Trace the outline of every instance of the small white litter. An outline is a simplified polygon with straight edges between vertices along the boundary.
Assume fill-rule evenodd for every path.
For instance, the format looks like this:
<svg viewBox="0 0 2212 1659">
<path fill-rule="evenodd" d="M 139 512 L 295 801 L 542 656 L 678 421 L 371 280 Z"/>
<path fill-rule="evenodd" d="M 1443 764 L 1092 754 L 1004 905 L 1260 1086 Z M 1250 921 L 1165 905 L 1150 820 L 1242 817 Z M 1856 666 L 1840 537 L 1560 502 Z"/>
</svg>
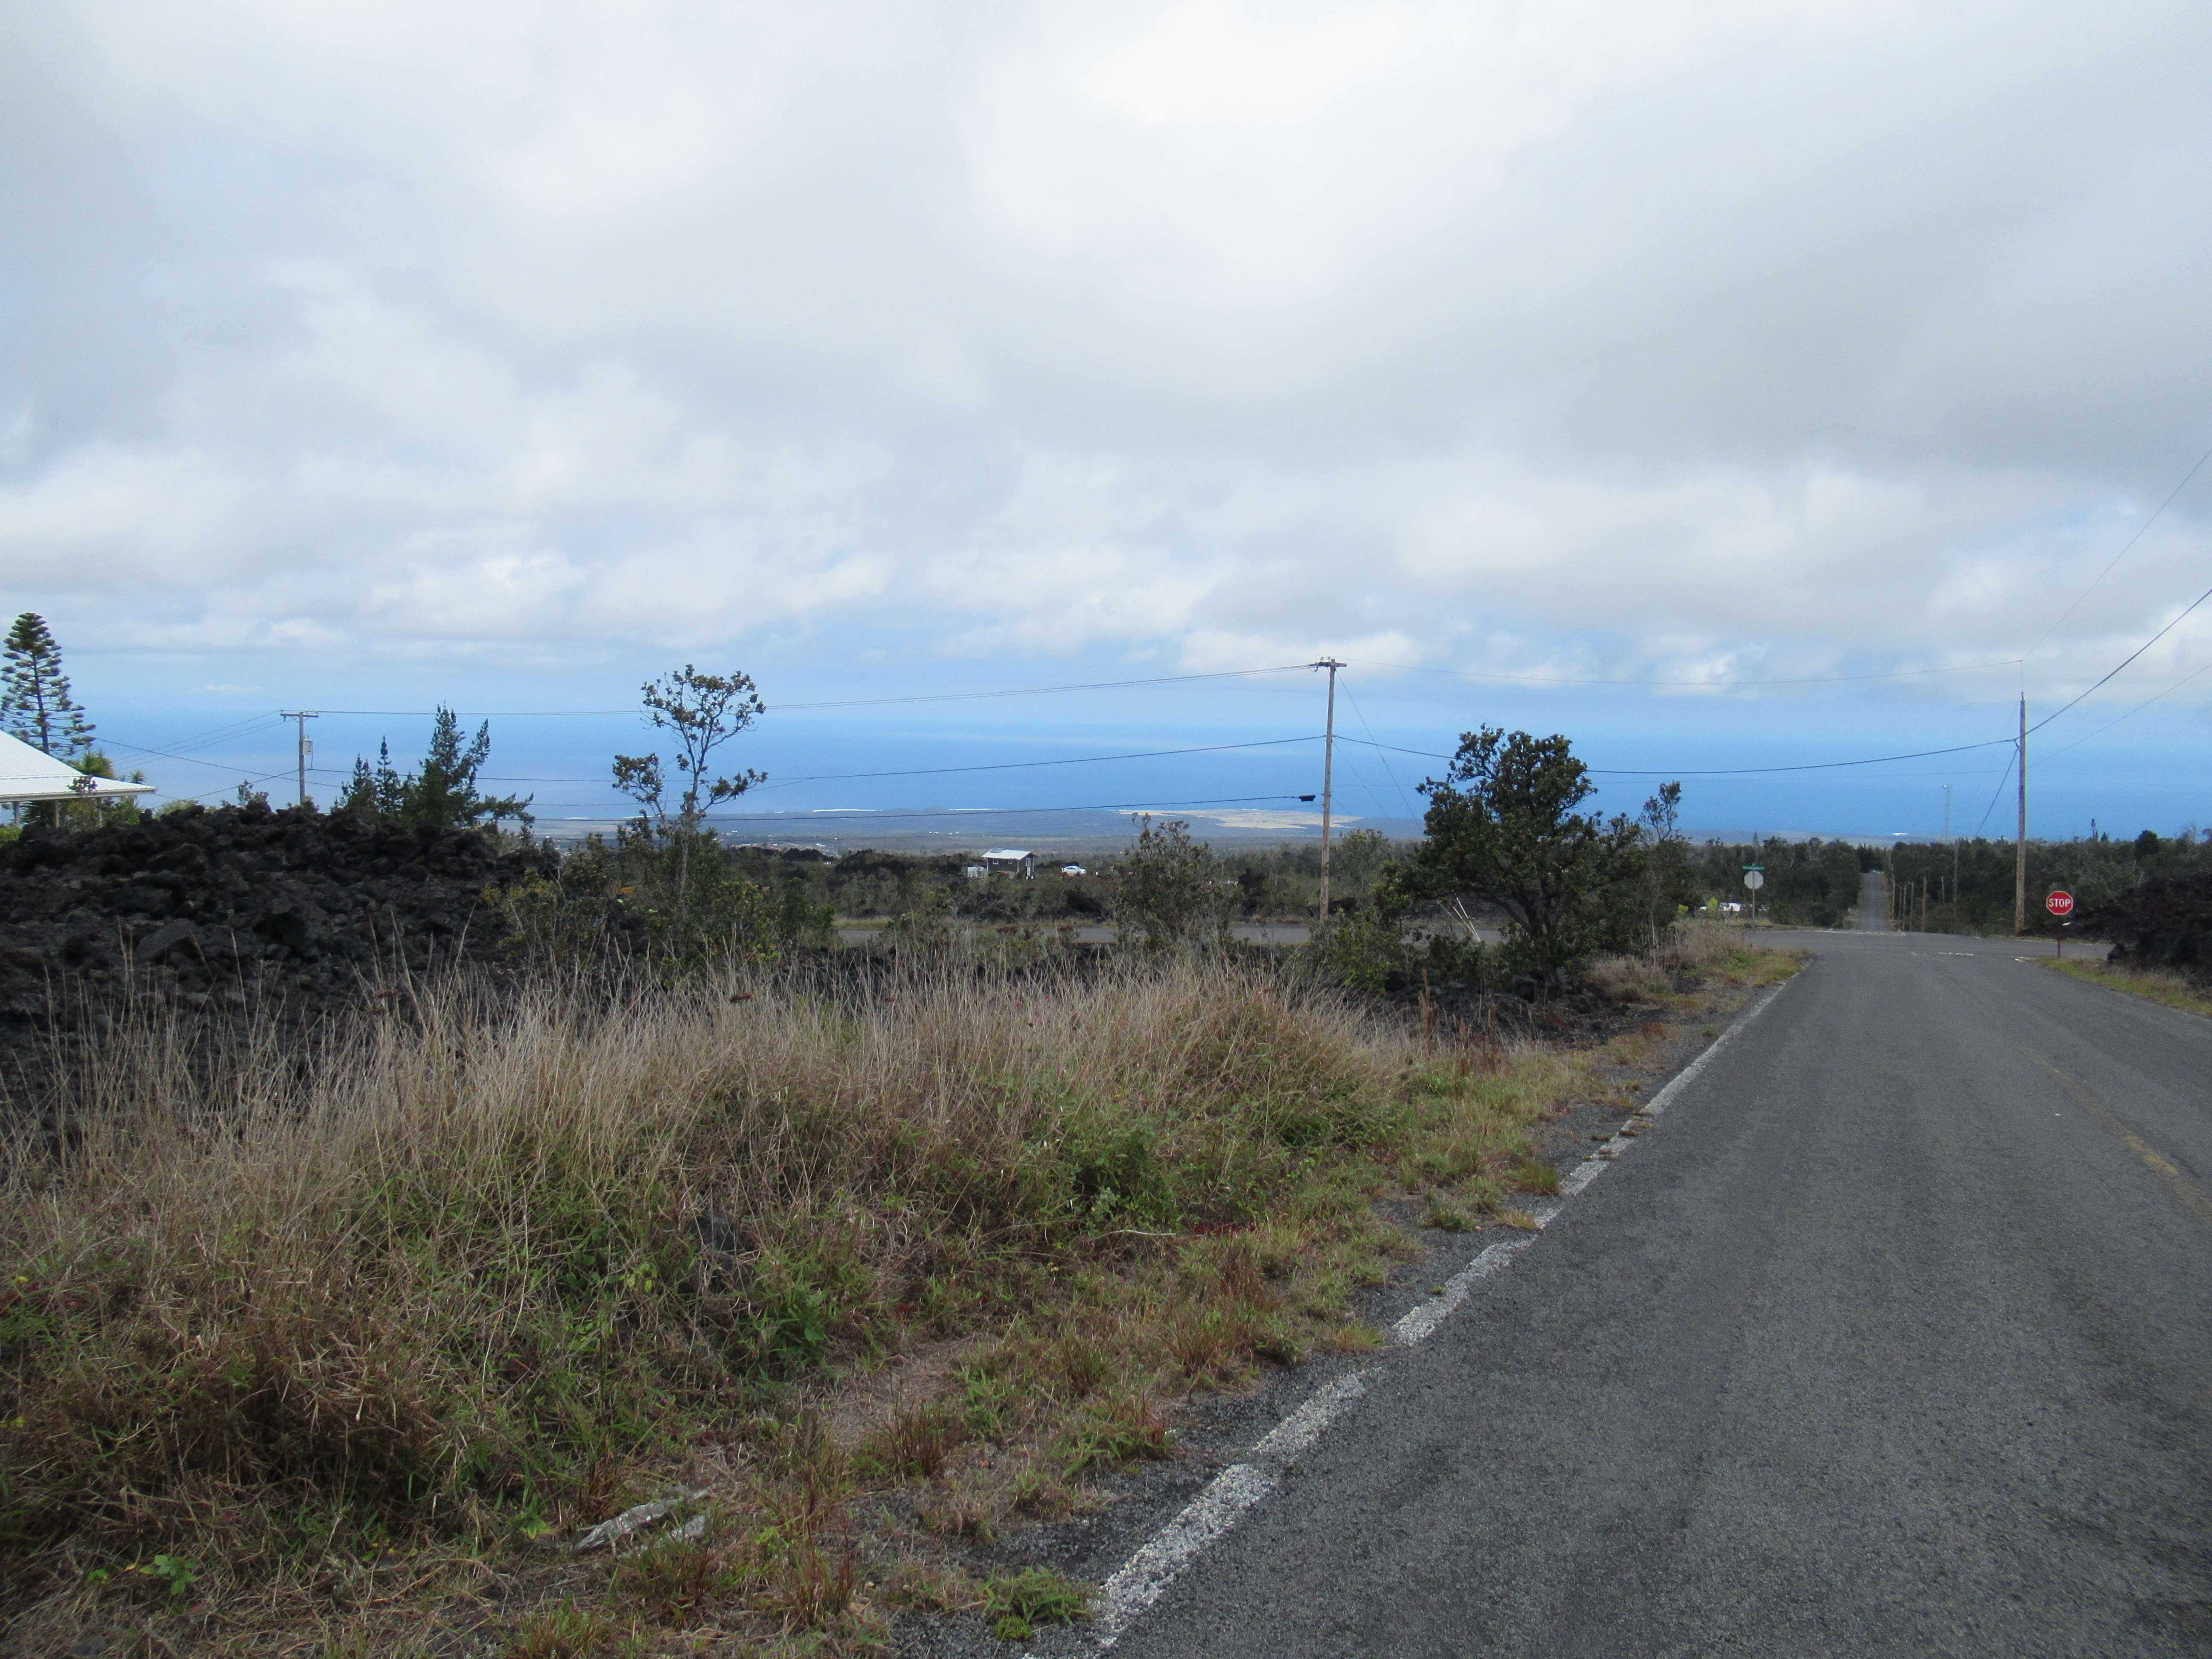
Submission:
<svg viewBox="0 0 2212 1659">
<path fill-rule="evenodd" d="M 669 1514 L 675 1502 L 698 1502 L 708 1496 L 705 1488 L 684 1494 L 678 1500 L 653 1500 L 633 1507 L 591 1528 L 572 1547 L 577 1553 L 585 1553 L 604 1547 L 616 1545 Z M 675 1535 L 680 1538 L 695 1540 L 704 1536 L 707 1518 L 703 1514 L 692 1517 Z"/>
</svg>

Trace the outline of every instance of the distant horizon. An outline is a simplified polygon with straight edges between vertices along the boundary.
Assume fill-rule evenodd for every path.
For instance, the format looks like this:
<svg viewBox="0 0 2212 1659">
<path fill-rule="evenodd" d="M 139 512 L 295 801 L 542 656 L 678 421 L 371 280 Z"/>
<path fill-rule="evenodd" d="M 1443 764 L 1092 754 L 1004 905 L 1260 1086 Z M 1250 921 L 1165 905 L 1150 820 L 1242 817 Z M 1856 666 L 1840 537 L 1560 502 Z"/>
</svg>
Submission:
<svg viewBox="0 0 2212 1659">
<path fill-rule="evenodd" d="M 471 11 L 77 0 L 0 21 L 0 617 L 44 616 L 117 763 L 188 798 L 294 774 L 285 710 L 320 709 L 313 785 L 327 798 L 358 754 L 419 757 L 433 705 L 495 711 L 493 778 L 557 813 L 617 811 L 610 757 L 647 751 L 638 685 L 684 665 L 753 675 L 770 712 L 729 754 L 778 805 L 1085 807 L 1145 797 L 1275 805 L 1320 789 L 1325 658 L 1339 659 L 1337 801 L 1367 816 L 1417 817 L 1414 786 L 1478 725 L 1569 735 L 1615 812 L 1679 775 L 1691 821 L 1838 824 L 1844 836 L 1936 835 L 2001 825 L 2020 696 L 2031 708 L 2031 833 L 2179 829 L 2212 814 L 2212 319 L 2200 297 L 2212 228 L 2212 9 L 2159 0 L 1972 8 L 1697 0 L 1551 7 L 1000 7 L 938 13 L 694 7 Z"/>
</svg>

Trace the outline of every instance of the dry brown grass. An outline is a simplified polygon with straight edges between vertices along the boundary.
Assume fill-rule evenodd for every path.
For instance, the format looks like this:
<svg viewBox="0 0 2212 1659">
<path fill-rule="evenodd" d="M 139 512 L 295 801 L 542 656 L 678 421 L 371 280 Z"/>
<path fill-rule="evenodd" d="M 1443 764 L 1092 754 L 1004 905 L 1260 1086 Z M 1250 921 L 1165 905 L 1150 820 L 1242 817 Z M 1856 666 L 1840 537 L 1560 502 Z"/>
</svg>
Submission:
<svg viewBox="0 0 2212 1659">
<path fill-rule="evenodd" d="M 1054 981 L 926 972 L 834 995 L 793 981 L 659 990 L 550 983 L 493 1002 L 457 988 L 420 993 L 312 1056 L 252 1042 L 208 1075 L 151 1028 L 120 1041 L 68 1103 L 69 1144 L 15 1146 L 0 1209 L 0 1548 L 9 1559 L 8 1644 L 27 1652 L 88 1631 L 141 1630 L 204 1652 L 319 1652 L 500 1638 L 516 1653 L 595 1652 L 665 1627 L 821 1638 L 831 1651 L 868 1648 L 882 1626 L 866 1562 L 886 1535 L 874 1496 L 905 1488 L 922 1528 L 971 1538 L 1088 1504 L 1087 1471 L 1170 1451 L 1176 1401 L 1322 1347 L 1372 1340 L 1346 1320 L 1349 1295 L 1409 1245 L 1372 1211 L 1377 1189 L 1443 1190 L 1459 1212 L 1497 1210 L 1534 1123 L 1583 1086 L 1577 1061 L 1535 1049 L 1443 1051 L 1371 1024 L 1349 1002 L 1218 961 Z M 675 1484 L 709 1490 L 708 1538 L 616 1564 L 531 1547 Z M 823 1425 L 839 1382 L 954 1336 L 982 1340 L 931 1393 L 843 1437 Z M 157 1555 L 194 1564 L 184 1590 L 141 1569 Z"/>
<path fill-rule="evenodd" d="M 2180 974 L 2165 969 L 2130 968 L 2092 959 L 2081 960 L 2057 957 L 2043 959 L 2041 965 L 2089 982 L 2098 984 L 2200 1016 L 2212 1018 L 2212 997 L 2203 985 Z"/>
<path fill-rule="evenodd" d="M 1697 976 L 1707 981 L 1733 987 L 1769 985 L 1788 979 L 1809 958 L 1803 951 L 1779 950 L 1759 945 L 1748 929 L 1692 918 L 1678 923 L 1666 937 L 1656 956 L 1659 963 Z"/>
</svg>

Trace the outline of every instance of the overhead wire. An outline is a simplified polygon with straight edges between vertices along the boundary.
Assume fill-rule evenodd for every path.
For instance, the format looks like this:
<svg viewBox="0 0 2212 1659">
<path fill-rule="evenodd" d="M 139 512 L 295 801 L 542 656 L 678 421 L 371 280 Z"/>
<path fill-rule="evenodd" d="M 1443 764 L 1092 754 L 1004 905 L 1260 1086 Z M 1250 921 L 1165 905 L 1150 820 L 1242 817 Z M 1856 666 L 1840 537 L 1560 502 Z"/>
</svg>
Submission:
<svg viewBox="0 0 2212 1659">
<path fill-rule="evenodd" d="M 2066 753 L 2098 737 L 2212 670 L 2212 662 L 2209 662 L 2142 702 L 2104 726 L 2063 747 L 2051 751 L 2050 759 Z"/>
<path fill-rule="evenodd" d="M 2116 677 L 2209 599 L 2212 599 L 2212 588 L 2208 588 L 2164 627 L 2145 641 L 2099 680 L 2060 708 L 2028 727 L 2030 733 L 2042 729 L 2068 712 Z"/>
<path fill-rule="evenodd" d="M 2016 750 L 2013 757 L 2009 759 L 1988 805 L 1978 823 L 1974 838 L 1978 840 L 1990 816 L 1998 799 L 2002 797 L 2006 782 L 2011 779 L 2014 767 L 2017 764 L 2018 757 Z"/>
<path fill-rule="evenodd" d="M 1380 744 L 1376 744 L 1378 759 L 1408 818 L 1418 818 L 1422 815 L 1414 810 L 1410 797 L 1398 781 L 1385 754 L 1381 752 Z M 1376 744 L 1371 725 L 1348 685 L 1345 689 L 1346 697 L 1367 733 L 1370 744 Z"/>
<path fill-rule="evenodd" d="M 2106 567 L 2057 617 L 2026 654 L 2031 658 L 2095 590 L 2157 521 L 2208 461 L 2212 461 L 2212 447 L 2208 448 L 2147 520 L 2136 530 Z"/>
<path fill-rule="evenodd" d="M 1253 677 L 1307 668 L 1312 665 L 1302 663 L 1251 669 L 971 692 L 917 694 L 896 696 L 767 705 L 786 710 L 890 706 L 911 703 L 968 701 L 1152 686 Z M 2019 664 L 2022 659 L 2006 662 L 1867 674 L 1723 682 L 1650 679 L 1575 679 L 1555 677 L 1491 675 L 1468 671 L 1431 668 L 1365 659 L 1370 665 L 1472 679 L 1535 684 L 1710 686 L 1811 684 L 1916 677 L 1942 673 L 1963 672 Z M 1840 761 L 1739 768 L 1672 769 L 1589 768 L 1593 776 L 1688 777 L 1752 776 L 1841 769 L 1976 751 L 2013 744 L 2011 738 L 1914 751 Z M 964 767 L 915 769 L 836 775 L 812 775 L 777 781 L 777 788 L 812 782 L 1022 769 L 1062 764 L 1081 764 L 1269 746 L 1313 740 L 1310 738 L 1287 738 L 1235 744 L 1195 746 L 1187 749 L 1037 762 L 987 763 Z M 2043 729 L 2110 682 L 2212 596 L 2210 588 L 2094 684 L 2029 728 L 2031 732 Z M 1364 742 L 1381 757 L 1387 776 L 1410 814 L 1412 809 L 1385 757 L 1392 753 L 1449 761 L 1454 756 L 1379 743 L 1373 736 L 1371 723 L 1347 690 L 1347 696 L 1369 737 Z M 239 728 L 249 728 L 270 716 L 261 715 L 179 744 L 174 749 L 163 750 L 117 743 L 116 747 L 213 768 L 222 765 L 177 751 L 188 744 L 216 740 Z M 636 713 L 634 709 L 618 710 L 453 710 L 456 717 L 489 718 L 611 717 Z M 375 717 L 422 717 L 439 711 L 325 709 L 320 714 Z M 486 781 L 578 783 L 602 781 L 596 779 L 487 777 Z M 2160 514 L 2212 454 L 2209 450 L 2157 511 Z M 1355 777 L 1371 795 L 1374 792 L 1355 771 Z M 1095 810 L 1086 808 L 1007 810 Z M 1344 740 L 1357 744 L 1363 740 L 1346 737 Z"/>
<path fill-rule="evenodd" d="M 1309 665 L 1301 664 L 1119 680 L 961 692 L 908 694 L 891 696 L 764 704 L 769 712 L 777 712 L 994 699 L 1107 690 L 1127 689 L 1251 677 L 1289 672 Z M 501 718 L 614 717 L 635 714 L 640 711 L 633 708 L 616 710 L 448 710 L 458 718 Z M 323 709 L 318 713 L 339 715 L 402 718 L 434 717 L 440 710 L 410 710 Z"/>
<path fill-rule="evenodd" d="M 1989 663 L 1860 674 L 1760 679 L 1618 678 L 1516 675 L 1391 663 L 1373 659 L 1354 659 L 1359 665 L 1391 668 L 1404 672 L 1448 676 L 1486 683 L 1647 687 L 1662 686 L 1723 690 L 1746 686 L 1835 684 L 1976 672 L 2021 665 L 2024 658 Z"/>
<path fill-rule="evenodd" d="M 1020 808 L 981 807 L 930 809 L 926 811 L 880 812 L 869 809 L 816 809 L 812 811 L 742 815 L 710 814 L 704 821 L 708 823 L 771 822 L 786 823 L 804 819 L 820 823 L 849 821 L 880 822 L 897 820 L 1018 816 L 1096 811 L 1152 811 L 1186 807 L 1311 800 L 1313 796 L 1304 794 L 1271 794 L 1243 797 L 1168 801 L 1145 799 L 1112 803 Z"/>
<path fill-rule="evenodd" d="M 1844 761 L 1760 767 L 1720 769 L 1620 769 L 1590 767 L 1585 769 L 1594 775 L 1669 777 L 1746 775 L 1843 769 L 1965 752 L 2014 742 L 2008 738 L 1933 750 Z M 1450 762 L 1455 756 L 1393 745 L 1374 744 L 1397 753 Z M 1362 739 L 1340 737 L 1338 741 L 1357 743 Z"/>
<path fill-rule="evenodd" d="M 764 781 L 773 788 L 814 782 L 919 776 L 1031 769 L 1174 757 L 1282 746 L 1322 741 L 1322 733 L 1304 736 L 1165 750 L 1010 763 L 805 775 Z M 484 775 L 483 782 L 578 784 L 606 784 L 609 779 Z M 325 776 L 348 775 L 328 769 L 310 769 Z"/>
</svg>

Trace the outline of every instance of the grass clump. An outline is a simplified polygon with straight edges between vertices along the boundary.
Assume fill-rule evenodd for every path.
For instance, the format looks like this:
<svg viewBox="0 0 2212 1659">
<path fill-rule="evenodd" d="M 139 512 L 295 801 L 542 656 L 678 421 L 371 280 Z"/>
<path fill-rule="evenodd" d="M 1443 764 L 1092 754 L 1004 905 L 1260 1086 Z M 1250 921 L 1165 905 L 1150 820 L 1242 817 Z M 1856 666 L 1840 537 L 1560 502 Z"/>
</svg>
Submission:
<svg viewBox="0 0 2212 1659">
<path fill-rule="evenodd" d="M 1033 1567 L 1018 1573 L 994 1576 L 984 1586 L 984 1611 L 994 1618 L 994 1635 L 1002 1641 L 1023 1641 L 1034 1638 L 1038 1623 L 1070 1623 L 1089 1616 L 1093 1590 L 1050 1568 Z"/>
<path fill-rule="evenodd" d="M 2212 990 L 2185 975 L 2171 970 L 2124 966 L 2093 960 L 2047 957 L 2039 964 L 2072 977 L 2203 1017 L 2212 1018 Z"/>
<path fill-rule="evenodd" d="M 1512 1044 L 1445 1049 L 1267 968 L 1218 957 L 1146 962 L 1088 976 L 983 972 L 967 963 L 815 981 L 796 974 L 656 987 L 554 978 L 491 997 L 458 981 L 407 989 L 316 1046 L 286 1051 L 265 1031 L 209 1061 L 152 1024 L 123 1031 L 58 1105 L 60 1138 L 19 1137 L 0 1176 L 0 1630 L 27 1651 L 60 1631 L 154 1618 L 194 1651 L 384 1650 L 491 1628 L 521 1654 L 612 1650 L 664 1628 L 860 1650 L 881 1635 L 882 1607 L 967 1595 L 915 1571 L 870 1589 L 871 1516 L 900 1491 L 915 1548 L 933 1535 L 985 1543 L 1018 1518 L 1069 1513 L 1099 1501 L 1082 1483 L 1100 1469 L 1170 1455 L 1181 1401 L 1315 1352 L 1373 1342 L 1348 1316 L 1352 1295 L 1417 1248 L 1376 1211 L 1378 1194 L 1418 1192 L 1469 1224 L 1553 1172 L 1527 1158 L 1526 1130 L 1591 1086 L 1587 1060 Z M 711 1528 L 608 1559 L 544 1548 L 673 1486 L 700 1492 Z M 879 1373 L 921 1378 L 883 1411 L 846 1420 L 838 1401 Z M 187 1564 L 189 1595 L 138 1571 L 147 1560 Z M 1057 1617 L 1010 1601 L 994 1618 Z"/>
<path fill-rule="evenodd" d="M 1563 1177 L 1557 1167 L 1546 1160 L 1532 1156 L 1523 1156 L 1514 1164 L 1513 1174 L 1516 1183 L 1523 1191 L 1543 1195 L 1555 1195 L 1560 1191 Z"/>
</svg>

